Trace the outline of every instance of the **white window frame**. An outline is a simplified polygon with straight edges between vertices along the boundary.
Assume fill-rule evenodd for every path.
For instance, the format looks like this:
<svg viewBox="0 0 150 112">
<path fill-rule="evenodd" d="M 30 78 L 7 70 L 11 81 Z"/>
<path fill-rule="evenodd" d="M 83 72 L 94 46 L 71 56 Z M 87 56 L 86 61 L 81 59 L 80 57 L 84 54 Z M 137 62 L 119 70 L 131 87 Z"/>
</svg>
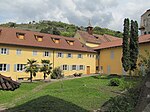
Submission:
<svg viewBox="0 0 150 112">
<path fill-rule="evenodd" d="M 68 65 L 62 65 L 62 70 L 68 70 Z"/>
<path fill-rule="evenodd" d="M 83 55 L 82 54 L 78 54 L 78 58 L 83 58 Z"/>
<path fill-rule="evenodd" d="M 67 58 L 72 58 L 73 57 L 71 53 L 68 53 L 67 56 Z"/>
<path fill-rule="evenodd" d="M 32 54 L 33 56 L 37 56 L 37 51 L 33 51 Z"/>
<path fill-rule="evenodd" d="M 45 51 L 44 54 L 45 57 L 49 57 L 50 56 L 50 52 L 49 51 Z"/>
<path fill-rule="evenodd" d="M 21 55 L 21 51 L 23 51 L 21 49 L 17 49 L 16 52 L 17 55 Z"/>
<path fill-rule="evenodd" d="M 16 65 L 15 69 L 17 69 L 15 71 L 19 72 L 23 72 L 24 70 L 25 64 L 16 64 L 15 67 Z"/>
<path fill-rule="evenodd" d="M 77 65 L 72 65 L 72 70 L 77 70 Z"/>
<path fill-rule="evenodd" d="M 110 58 L 113 59 L 114 59 L 114 51 L 111 51 Z"/>
<path fill-rule="evenodd" d="M 2 65 L 2 67 L 0 67 L 1 68 L 0 72 L 5 72 L 9 71 L 10 65 L 8 64 L 1 63 L 0 66 Z"/>
<path fill-rule="evenodd" d="M 84 70 L 84 65 L 79 65 L 79 70 Z"/>
<path fill-rule="evenodd" d="M 63 53 L 62 52 L 58 52 L 57 55 L 58 58 L 62 58 L 63 57 Z"/>
<path fill-rule="evenodd" d="M 3 54 L 8 54 L 9 50 L 8 48 L 1 48 L 1 52 L 0 53 Z"/>
</svg>

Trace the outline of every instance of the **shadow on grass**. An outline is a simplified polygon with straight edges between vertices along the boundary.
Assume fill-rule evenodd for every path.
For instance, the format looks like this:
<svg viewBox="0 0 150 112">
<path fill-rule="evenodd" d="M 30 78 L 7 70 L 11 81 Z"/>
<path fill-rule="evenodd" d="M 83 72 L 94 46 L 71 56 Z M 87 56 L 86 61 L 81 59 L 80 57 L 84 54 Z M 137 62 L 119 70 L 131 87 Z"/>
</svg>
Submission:
<svg viewBox="0 0 150 112">
<path fill-rule="evenodd" d="M 11 108 L 6 110 L 6 112 L 88 112 L 88 111 L 70 102 L 68 102 L 58 98 L 52 96 L 46 95 L 30 101 L 24 104 Z"/>
</svg>

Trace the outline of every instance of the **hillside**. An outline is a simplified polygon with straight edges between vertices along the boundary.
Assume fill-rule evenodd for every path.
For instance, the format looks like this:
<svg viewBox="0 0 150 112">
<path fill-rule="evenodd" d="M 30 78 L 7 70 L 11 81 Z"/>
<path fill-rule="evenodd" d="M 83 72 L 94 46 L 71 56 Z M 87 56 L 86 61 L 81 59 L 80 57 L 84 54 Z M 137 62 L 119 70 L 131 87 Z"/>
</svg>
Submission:
<svg viewBox="0 0 150 112">
<path fill-rule="evenodd" d="M 72 24 L 62 23 L 64 22 L 49 21 L 47 20 L 43 20 L 38 22 L 33 21 L 28 23 L 23 23 L 19 24 L 11 22 L 3 24 L 0 24 L 1 27 L 14 27 L 19 29 L 23 29 L 27 30 L 36 31 L 44 33 L 48 33 L 52 34 L 65 36 L 69 37 L 73 37 L 74 36 L 76 31 L 78 30 L 82 30 L 85 31 L 86 29 L 86 27 L 80 26 L 81 27 Z M 122 33 L 118 31 L 114 31 L 106 28 L 102 28 L 97 26 L 93 28 L 95 29 L 93 30 L 95 34 L 101 34 L 99 35 L 107 34 L 121 38 L 122 37 Z"/>
</svg>

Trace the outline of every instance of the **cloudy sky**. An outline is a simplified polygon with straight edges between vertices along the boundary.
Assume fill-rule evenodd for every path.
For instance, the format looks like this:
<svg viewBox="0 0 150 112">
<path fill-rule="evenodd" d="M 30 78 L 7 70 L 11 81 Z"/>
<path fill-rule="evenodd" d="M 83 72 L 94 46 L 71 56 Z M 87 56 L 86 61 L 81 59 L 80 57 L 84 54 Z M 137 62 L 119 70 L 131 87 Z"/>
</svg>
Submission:
<svg viewBox="0 0 150 112">
<path fill-rule="evenodd" d="M 0 23 L 13 22 L 19 23 L 23 23 L 31 21 L 48 20 L 62 21 L 63 22 L 70 23 L 81 26 L 87 26 L 88 24 L 88 20 L 90 19 L 93 26 L 97 26 L 109 28 L 114 30 L 118 30 L 122 31 L 122 26 L 124 18 L 128 17 L 128 18 L 136 20 L 140 23 L 140 16 L 148 9 L 150 9 L 150 1 L 148 0 L 0 0 Z"/>
</svg>

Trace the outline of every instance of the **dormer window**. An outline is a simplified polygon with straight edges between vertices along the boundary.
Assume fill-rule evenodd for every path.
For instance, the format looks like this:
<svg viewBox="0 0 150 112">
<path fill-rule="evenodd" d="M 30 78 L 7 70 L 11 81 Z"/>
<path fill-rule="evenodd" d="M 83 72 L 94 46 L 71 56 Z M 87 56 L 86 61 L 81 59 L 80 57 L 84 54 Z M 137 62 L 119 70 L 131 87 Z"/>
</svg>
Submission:
<svg viewBox="0 0 150 112">
<path fill-rule="evenodd" d="M 66 40 L 69 45 L 74 45 L 74 41 L 70 40 Z"/>
<path fill-rule="evenodd" d="M 17 38 L 21 40 L 24 40 L 25 38 L 25 34 L 23 33 L 16 33 Z"/>
<path fill-rule="evenodd" d="M 40 42 L 43 41 L 43 36 L 35 35 L 36 40 Z"/>
<path fill-rule="evenodd" d="M 57 44 L 60 43 L 60 39 L 58 38 L 52 38 L 53 42 Z"/>
</svg>

